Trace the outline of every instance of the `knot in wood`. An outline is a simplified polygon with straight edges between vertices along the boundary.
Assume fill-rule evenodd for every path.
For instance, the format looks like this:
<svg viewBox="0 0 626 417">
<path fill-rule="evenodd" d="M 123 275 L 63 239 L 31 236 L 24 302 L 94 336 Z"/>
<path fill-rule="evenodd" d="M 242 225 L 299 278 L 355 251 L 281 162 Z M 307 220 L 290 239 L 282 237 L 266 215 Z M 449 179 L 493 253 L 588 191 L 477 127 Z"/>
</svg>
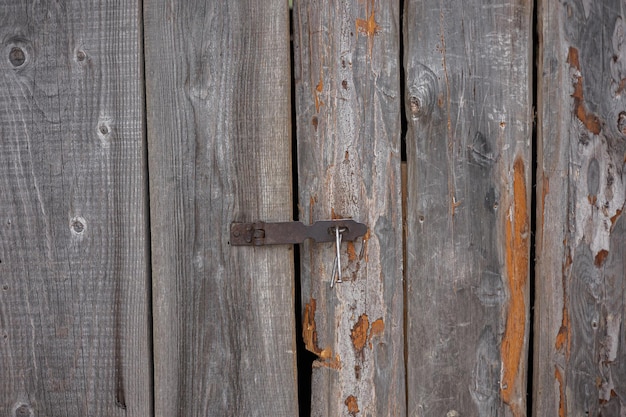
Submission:
<svg viewBox="0 0 626 417">
<path fill-rule="evenodd" d="M 619 113 L 618 118 L 617 125 L 619 133 L 625 136 L 626 136 L 626 111 L 625 113 L 624 111 Z"/>
<path fill-rule="evenodd" d="M 409 70 L 409 78 L 410 84 L 407 90 L 408 96 L 406 100 L 408 107 L 408 113 L 413 121 L 431 115 L 433 111 L 435 102 L 435 98 L 437 94 L 437 82 L 435 74 L 425 66 L 421 64 L 417 64 L 414 68 Z"/>
<path fill-rule="evenodd" d="M 12 47 L 9 53 L 9 62 L 16 68 L 18 68 L 25 64 L 26 59 L 26 55 L 25 50 L 18 46 L 13 46 L 15 47 Z"/>
<path fill-rule="evenodd" d="M 34 414 L 32 407 L 31 407 L 27 404 L 19 403 L 14 406 L 13 413 L 13 417 L 32 417 Z"/>
<path fill-rule="evenodd" d="M 71 221 L 70 228 L 71 226 L 71 230 L 74 235 L 80 235 L 85 232 L 86 226 L 86 222 L 84 218 L 80 217 L 74 217 Z"/>
<path fill-rule="evenodd" d="M 82 62 L 85 61 L 86 57 L 87 57 L 85 52 L 81 50 L 78 50 L 76 53 L 76 59 L 78 62 Z"/>
</svg>

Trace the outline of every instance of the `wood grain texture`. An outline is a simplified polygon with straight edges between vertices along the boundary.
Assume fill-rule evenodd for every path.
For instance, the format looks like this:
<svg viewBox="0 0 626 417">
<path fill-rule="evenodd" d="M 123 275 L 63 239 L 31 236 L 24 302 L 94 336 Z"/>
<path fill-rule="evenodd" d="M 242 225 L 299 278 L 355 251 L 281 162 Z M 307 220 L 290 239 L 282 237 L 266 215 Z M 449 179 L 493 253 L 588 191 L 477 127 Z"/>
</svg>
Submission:
<svg viewBox="0 0 626 417">
<path fill-rule="evenodd" d="M 31 2 L 5 0 L 0 2 L 0 71 L 2 80 L 0 92 L 0 414 L 6 416 L 151 416 L 151 371 L 147 245 L 147 186 L 145 158 L 140 10 L 138 2 L 51 1 Z"/>
<path fill-rule="evenodd" d="M 405 1 L 404 30 L 408 164 L 407 255 L 405 276 L 407 281 L 408 416 L 526 416 L 526 375 L 529 322 L 529 266 L 531 169 L 530 146 L 532 131 L 531 94 L 531 40 L 532 2 L 513 0 L 494 2 Z"/>
<path fill-rule="evenodd" d="M 289 30 L 288 3 L 282 0 L 221 2 L 153 0 L 144 3 L 151 219 L 153 266 L 155 385 L 155 416 L 211 415 L 220 416 L 294 416 L 298 414 L 296 380 L 293 247 L 229 247 L 228 239 L 231 221 L 289 221 L 292 213 L 290 120 Z"/>
<path fill-rule="evenodd" d="M 398 1 L 360 1 L 330 2 L 308 0 L 294 3 L 294 35 L 299 183 L 300 219 L 307 223 L 330 218 L 352 218 L 368 225 L 369 231 L 364 239 L 342 245 L 342 283 L 329 288 L 335 253 L 333 244 L 305 244 L 302 249 L 302 291 L 304 311 L 304 340 L 308 349 L 320 357 L 313 363 L 312 390 L 312 416 L 405 416 L 405 400 L 403 354 L 402 229 L 400 163 L 399 17 Z"/>
<path fill-rule="evenodd" d="M 624 283 L 626 252 L 626 232 L 623 217 L 625 194 L 624 163 L 626 159 L 626 100 L 623 94 L 626 83 L 626 28 L 623 1 L 594 2 L 583 0 L 570 2 L 539 2 L 539 29 L 540 37 L 538 115 L 538 172 L 536 332 L 534 375 L 534 416 L 626 415 L 626 366 L 623 361 L 626 338 L 623 322 L 626 309 L 624 302 Z"/>
</svg>

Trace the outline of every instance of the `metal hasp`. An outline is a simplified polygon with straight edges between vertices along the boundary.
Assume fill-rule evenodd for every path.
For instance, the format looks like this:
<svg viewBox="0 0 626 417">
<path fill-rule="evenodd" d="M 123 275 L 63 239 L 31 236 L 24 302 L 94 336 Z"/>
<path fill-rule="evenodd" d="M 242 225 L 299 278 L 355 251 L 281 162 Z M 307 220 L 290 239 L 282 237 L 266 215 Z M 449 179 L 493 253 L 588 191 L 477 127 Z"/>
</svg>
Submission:
<svg viewBox="0 0 626 417">
<path fill-rule="evenodd" d="M 341 240 L 346 241 L 353 241 L 357 238 L 366 235 L 367 225 L 348 219 L 339 219 L 341 220 L 319 221 L 311 225 L 305 225 L 300 221 L 269 223 L 264 222 L 246 223 L 238 223 L 234 222 L 231 224 L 230 241 L 231 246 L 257 246 L 287 244 L 299 244 L 308 239 L 312 239 L 316 242 L 334 242 L 336 238 L 336 230 L 341 230 Z"/>
</svg>

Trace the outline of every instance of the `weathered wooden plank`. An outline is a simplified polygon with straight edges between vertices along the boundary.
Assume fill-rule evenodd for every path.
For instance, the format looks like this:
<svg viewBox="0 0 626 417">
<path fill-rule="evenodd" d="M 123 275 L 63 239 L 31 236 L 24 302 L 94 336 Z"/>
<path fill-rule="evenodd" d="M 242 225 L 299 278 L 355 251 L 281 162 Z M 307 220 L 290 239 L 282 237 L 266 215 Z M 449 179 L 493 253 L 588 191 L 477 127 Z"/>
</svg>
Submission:
<svg viewBox="0 0 626 417">
<path fill-rule="evenodd" d="M 407 282 L 408 416 L 487 416 L 502 415 L 523 416 L 526 412 L 526 361 L 529 326 L 529 227 L 532 119 L 531 114 L 531 40 L 532 2 L 513 0 L 483 2 L 407 0 L 404 16 L 408 168 L 407 266 L 405 273 Z"/>
<path fill-rule="evenodd" d="M 342 245 L 342 283 L 329 288 L 335 255 L 333 244 L 305 244 L 302 250 L 303 333 L 306 347 L 320 357 L 314 362 L 312 386 L 312 416 L 360 415 L 405 416 L 404 369 L 403 365 L 402 232 L 400 169 L 399 12 L 398 1 L 360 1 L 330 2 L 307 0 L 294 3 L 294 34 L 299 181 L 300 219 L 307 222 L 330 218 L 353 218 L 368 225 L 369 231 L 364 240 Z"/>
<path fill-rule="evenodd" d="M 31 2 L 4 0 L 0 2 L 1 75 L 0 110 L 0 414 L 8 416 L 151 416 L 151 376 L 147 241 L 147 187 L 144 140 L 140 5 L 134 1 L 54 1 Z"/>
<path fill-rule="evenodd" d="M 623 1 L 599 1 L 553 2 L 541 1 L 539 11 L 540 38 L 538 114 L 538 168 L 536 333 L 534 373 L 534 416 L 626 415 L 626 365 L 623 360 L 626 340 L 624 293 L 626 249 L 626 232 L 622 212 L 624 208 L 624 164 L 626 157 L 626 101 L 622 93 L 626 82 L 626 29 Z"/>
<path fill-rule="evenodd" d="M 238 416 L 290 416 L 298 415 L 295 350 L 293 247 L 229 247 L 228 238 L 231 221 L 290 221 L 292 210 L 290 130 L 289 24 L 287 1 L 173 1 L 151 0 L 144 3 L 146 59 L 148 140 L 149 150 L 153 270 L 155 385 L 155 416 L 203 415 Z"/>
</svg>

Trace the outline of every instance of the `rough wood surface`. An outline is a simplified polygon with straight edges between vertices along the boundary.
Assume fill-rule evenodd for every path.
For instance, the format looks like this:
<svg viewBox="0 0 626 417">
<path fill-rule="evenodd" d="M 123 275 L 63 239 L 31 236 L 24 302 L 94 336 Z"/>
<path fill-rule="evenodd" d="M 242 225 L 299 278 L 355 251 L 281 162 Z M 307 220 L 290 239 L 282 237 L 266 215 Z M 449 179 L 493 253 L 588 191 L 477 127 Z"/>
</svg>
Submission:
<svg viewBox="0 0 626 417">
<path fill-rule="evenodd" d="M 137 2 L 52 1 L 32 2 L 4 0 L 0 2 L 1 75 L 0 104 L 0 414 L 4 416 L 147 416 L 151 414 L 151 360 L 148 310 L 147 197 L 143 112 L 140 8 Z"/>
<path fill-rule="evenodd" d="M 624 284 L 626 253 L 626 226 L 622 214 L 625 198 L 624 164 L 626 159 L 626 100 L 624 94 L 626 83 L 626 27 L 624 3 L 618 0 L 595 2 L 583 0 L 572 2 L 540 1 L 539 16 L 540 45 L 539 68 L 539 143 L 538 174 L 536 332 L 534 375 L 534 416 L 626 415 L 626 364 L 624 358 L 626 343 Z"/>
<path fill-rule="evenodd" d="M 400 164 L 399 14 L 398 1 L 359 1 L 331 2 L 308 0 L 296 2 L 294 6 L 294 34 L 298 152 L 299 160 L 300 219 L 308 223 L 327 218 L 352 218 L 368 225 L 369 231 L 364 239 L 341 245 L 343 283 L 330 287 L 335 254 L 333 244 L 305 244 L 302 250 L 303 335 L 307 348 L 320 357 L 313 363 L 312 391 L 312 416 L 405 416 L 402 298 L 402 234 Z"/>
<path fill-rule="evenodd" d="M 530 146 L 532 132 L 531 95 L 531 40 L 532 2 L 513 0 L 490 2 L 407 0 L 404 16 L 404 47 L 406 75 L 406 110 L 409 131 L 406 138 L 408 155 L 407 282 L 408 416 L 524 416 L 526 412 L 526 375 L 529 322 L 529 265 L 531 169 Z"/>
<path fill-rule="evenodd" d="M 289 247 L 229 247 L 229 229 L 231 221 L 289 221 L 292 213 L 290 126 L 289 25 L 287 2 L 280 0 L 259 2 L 255 0 L 222 2 L 153 0 L 144 3 L 151 219 L 153 270 L 155 385 L 155 415 L 164 417 L 194 415 L 233 416 L 293 416 L 298 415 L 295 348 L 293 248 Z"/>
</svg>

